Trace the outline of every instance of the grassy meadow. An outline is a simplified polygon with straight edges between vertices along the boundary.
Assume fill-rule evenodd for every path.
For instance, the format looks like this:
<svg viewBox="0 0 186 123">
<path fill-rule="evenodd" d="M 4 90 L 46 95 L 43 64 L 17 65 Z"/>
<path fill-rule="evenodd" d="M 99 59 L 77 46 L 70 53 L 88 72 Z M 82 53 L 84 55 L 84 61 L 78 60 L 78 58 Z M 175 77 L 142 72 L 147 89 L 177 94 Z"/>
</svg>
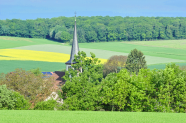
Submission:
<svg viewBox="0 0 186 123">
<path fill-rule="evenodd" d="M 165 113 L 137 112 L 113 112 L 107 111 L 109 112 L 83 111 L 45 111 L 39 110 L 41 111 L 35 110 L 27 110 L 29 111 L 23 110 L 19 110 L 21 111 L 15 110 L 2 110 L 0 113 L 1 118 L 1 122 L 6 123 L 18 123 L 22 122 L 31 123 L 38 123 L 42 122 L 47 123 L 51 123 L 55 122 L 55 123 L 59 122 L 72 123 L 88 123 L 86 122 L 93 123 L 142 123 L 185 123 L 186 119 L 186 117 L 185 113 Z"/>
<path fill-rule="evenodd" d="M 65 62 L 70 59 L 71 46 L 66 44 L 45 39 L 40 39 L 24 38 L 14 37 L 0 36 L 0 73 L 4 72 L 5 73 L 15 70 L 15 68 L 22 68 L 26 70 L 40 67 L 42 71 L 55 71 L 65 69 Z M 179 65 L 186 65 L 186 40 L 169 40 L 165 41 L 137 41 L 127 42 L 112 42 L 90 43 L 79 43 L 80 51 L 86 52 L 88 58 L 91 52 L 95 53 L 96 57 L 100 59 L 102 63 L 106 62 L 111 56 L 116 55 L 127 55 L 135 48 L 142 51 L 144 54 L 147 62 L 148 68 L 152 69 L 156 68 L 159 69 L 163 69 L 167 63 L 173 62 Z"/>
</svg>

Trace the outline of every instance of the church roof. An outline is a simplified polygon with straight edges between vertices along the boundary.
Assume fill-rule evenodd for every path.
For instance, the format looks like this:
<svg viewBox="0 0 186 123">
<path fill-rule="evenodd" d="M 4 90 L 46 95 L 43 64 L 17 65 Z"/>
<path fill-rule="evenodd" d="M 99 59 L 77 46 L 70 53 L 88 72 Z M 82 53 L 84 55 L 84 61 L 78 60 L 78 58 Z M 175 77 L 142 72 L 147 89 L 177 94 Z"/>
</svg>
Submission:
<svg viewBox="0 0 186 123">
<path fill-rule="evenodd" d="M 71 51 L 70 60 L 69 60 L 64 64 L 73 64 L 76 62 L 73 62 L 75 53 L 77 55 L 79 51 L 79 47 L 77 37 L 76 24 L 76 18 L 75 20 L 74 33 L 73 37 L 73 41 Z"/>
</svg>

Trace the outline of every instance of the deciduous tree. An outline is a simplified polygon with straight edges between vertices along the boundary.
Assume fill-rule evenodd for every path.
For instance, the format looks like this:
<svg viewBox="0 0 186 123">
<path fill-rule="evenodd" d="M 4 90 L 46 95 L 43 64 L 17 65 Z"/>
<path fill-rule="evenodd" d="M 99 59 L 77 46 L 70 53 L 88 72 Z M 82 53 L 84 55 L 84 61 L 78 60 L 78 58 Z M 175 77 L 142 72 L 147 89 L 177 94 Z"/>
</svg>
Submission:
<svg viewBox="0 0 186 123">
<path fill-rule="evenodd" d="M 146 61 L 145 62 L 145 57 L 142 52 L 137 50 L 138 49 L 135 49 L 131 51 L 128 56 L 126 63 L 126 68 L 131 72 L 135 72 L 136 74 L 140 71 L 138 70 L 142 68 L 147 68 Z"/>
</svg>

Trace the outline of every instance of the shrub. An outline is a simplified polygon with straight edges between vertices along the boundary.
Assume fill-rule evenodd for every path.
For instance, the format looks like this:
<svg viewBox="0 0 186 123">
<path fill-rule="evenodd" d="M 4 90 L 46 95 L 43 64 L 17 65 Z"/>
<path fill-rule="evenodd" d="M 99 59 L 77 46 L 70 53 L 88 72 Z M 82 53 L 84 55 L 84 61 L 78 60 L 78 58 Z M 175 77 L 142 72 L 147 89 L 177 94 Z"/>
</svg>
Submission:
<svg viewBox="0 0 186 123">
<path fill-rule="evenodd" d="M 1 84 L 6 84 L 7 88 L 11 89 L 18 92 L 23 95 L 24 95 L 25 99 L 27 99 L 33 103 L 44 100 L 48 95 L 50 95 L 53 90 L 53 85 L 54 79 L 50 77 L 51 78 L 42 79 L 43 75 L 41 74 L 40 76 L 40 74 L 36 76 L 36 75 L 29 71 L 27 71 L 20 69 L 16 69 L 15 71 L 7 74 L 6 75 L 2 74 L 1 77 L 2 79 Z"/>
<path fill-rule="evenodd" d="M 43 101 L 39 102 L 35 105 L 34 110 L 55 110 L 53 109 L 57 106 L 57 102 L 54 100 L 50 100 L 46 101 Z"/>
<path fill-rule="evenodd" d="M 35 68 L 37 69 L 31 69 L 30 71 L 37 76 L 42 74 L 41 69 L 39 68 Z"/>
<path fill-rule="evenodd" d="M 114 72 L 117 73 L 123 68 L 124 68 L 126 64 L 127 56 L 125 56 L 119 55 L 121 56 L 114 55 L 113 57 L 112 55 L 104 65 L 103 68 L 103 74 L 104 78 L 110 73 Z"/>
<path fill-rule="evenodd" d="M 13 109 L 20 110 L 25 110 L 29 109 L 31 105 L 28 100 L 25 99 L 24 96 L 17 92 L 13 92 L 14 96 L 16 99 L 15 108 Z"/>
<path fill-rule="evenodd" d="M 182 66 L 181 65 L 180 70 L 186 71 L 186 66 Z"/>
<path fill-rule="evenodd" d="M 1 85 L 0 88 L 0 109 L 14 109 L 15 104 L 16 100 L 14 97 L 14 96 L 11 90 L 8 90 L 6 87 L 6 85 Z"/>
<path fill-rule="evenodd" d="M 13 91 L 7 89 L 6 86 L 7 85 L 0 85 L 0 109 L 6 109 L 10 110 L 13 109 L 20 110 L 24 110 L 29 109 L 30 105 L 29 101 L 25 99 L 23 98 L 25 97 L 17 92 L 13 92 Z"/>
<path fill-rule="evenodd" d="M 135 72 L 136 74 L 140 71 L 138 70 L 142 68 L 146 69 L 147 67 L 145 59 L 145 57 L 142 52 L 137 50 L 138 49 L 135 49 L 131 51 L 128 56 L 126 63 L 126 68 L 128 69 L 130 73 Z"/>
</svg>

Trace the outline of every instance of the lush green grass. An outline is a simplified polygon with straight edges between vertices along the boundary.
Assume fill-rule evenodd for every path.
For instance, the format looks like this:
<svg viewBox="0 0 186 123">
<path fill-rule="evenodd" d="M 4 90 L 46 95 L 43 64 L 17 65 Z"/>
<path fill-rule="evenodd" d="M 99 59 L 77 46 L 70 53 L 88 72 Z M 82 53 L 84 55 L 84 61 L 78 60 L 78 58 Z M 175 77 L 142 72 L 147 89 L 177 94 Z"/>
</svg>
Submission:
<svg viewBox="0 0 186 123">
<path fill-rule="evenodd" d="M 80 43 L 80 48 L 83 48 L 98 49 L 113 51 L 118 52 L 128 53 L 132 50 L 136 48 L 136 49 L 141 50 L 144 54 L 144 55 L 160 57 L 169 58 L 173 59 L 186 60 L 186 49 L 176 49 L 170 48 L 158 47 L 144 46 L 132 44 L 130 44 L 123 42 L 106 42 L 102 43 Z"/>
<path fill-rule="evenodd" d="M 25 61 L 9 60 L 0 60 L 0 73 L 7 73 L 13 71 L 17 68 L 21 68 L 25 70 L 28 70 L 38 68 L 42 68 L 40 69 L 44 72 L 52 72 L 61 70 L 66 68 L 65 63 L 53 62 L 48 62 L 32 61 Z"/>
<path fill-rule="evenodd" d="M 27 38 L 14 37 L 4 36 L 0 36 L 0 49 L 12 48 L 16 47 L 25 46 L 33 45 L 42 44 L 54 44 L 63 45 L 60 43 L 49 40 L 45 39 Z"/>
<path fill-rule="evenodd" d="M 148 68 L 151 69 L 151 70 L 156 68 L 157 69 L 165 69 L 167 63 L 163 63 L 165 64 L 158 64 L 148 65 Z M 186 66 L 186 62 L 184 63 L 176 63 L 176 65 L 182 66 Z"/>
<path fill-rule="evenodd" d="M 4 123 L 21 123 L 19 122 L 28 123 L 41 123 L 39 122 L 48 123 L 60 123 L 58 122 L 67 123 L 185 123 L 186 119 L 186 114 L 184 113 L 165 113 L 137 112 L 106 112 L 86 111 L 36 111 L 30 110 L 26 111 L 22 110 L 2 110 L 1 112 L 0 110 L 1 122 Z"/>
</svg>

